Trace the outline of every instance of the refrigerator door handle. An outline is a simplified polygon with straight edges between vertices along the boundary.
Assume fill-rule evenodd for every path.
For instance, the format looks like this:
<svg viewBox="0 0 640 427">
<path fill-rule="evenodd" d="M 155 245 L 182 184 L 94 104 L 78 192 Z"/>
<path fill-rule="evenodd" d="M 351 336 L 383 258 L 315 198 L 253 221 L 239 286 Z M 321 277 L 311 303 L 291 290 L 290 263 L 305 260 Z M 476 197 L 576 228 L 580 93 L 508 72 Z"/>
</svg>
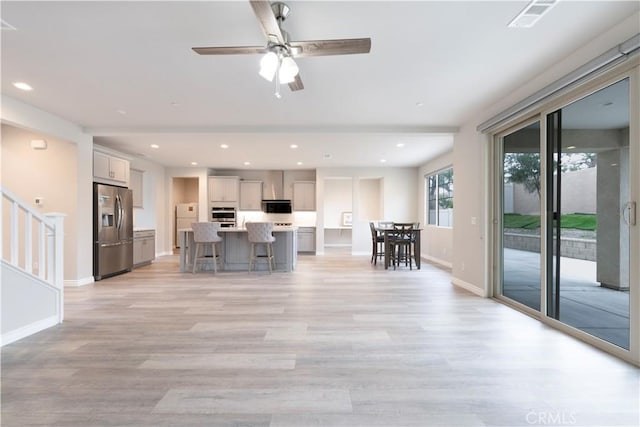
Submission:
<svg viewBox="0 0 640 427">
<path fill-rule="evenodd" d="M 116 196 L 116 202 L 115 200 L 117 213 L 118 216 L 116 220 L 116 227 L 119 231 L 121 230 L 122 216 L 122 204 L 121 199 L 119 194 L 117 195 Z"/>
<path fill-rule="evenodd" d="M 104 243 L 100 244 L 100 248 L 113 247 L 122 245 L 122 242 L 116 242 L 114 243 Z"/>
</svg>

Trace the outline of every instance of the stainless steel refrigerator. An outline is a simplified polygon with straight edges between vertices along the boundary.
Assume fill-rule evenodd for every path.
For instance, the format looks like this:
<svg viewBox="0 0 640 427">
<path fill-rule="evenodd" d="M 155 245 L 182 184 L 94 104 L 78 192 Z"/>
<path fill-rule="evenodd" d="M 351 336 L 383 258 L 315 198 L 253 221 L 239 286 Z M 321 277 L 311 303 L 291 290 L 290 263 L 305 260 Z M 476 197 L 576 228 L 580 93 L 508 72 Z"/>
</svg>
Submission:
<svg viewBox="0 0 640 427">
<path fill-rule="evenodd" d="M 93 201 L 94 223 L 93 236 L 94 244 L 93 271 L 95 281 L 120 273 L 131 271 L 133 263 L 133 224 L 132 191 L 126 188 L 102 184 L 94 183 L 94 190 Z"/>
</svg>

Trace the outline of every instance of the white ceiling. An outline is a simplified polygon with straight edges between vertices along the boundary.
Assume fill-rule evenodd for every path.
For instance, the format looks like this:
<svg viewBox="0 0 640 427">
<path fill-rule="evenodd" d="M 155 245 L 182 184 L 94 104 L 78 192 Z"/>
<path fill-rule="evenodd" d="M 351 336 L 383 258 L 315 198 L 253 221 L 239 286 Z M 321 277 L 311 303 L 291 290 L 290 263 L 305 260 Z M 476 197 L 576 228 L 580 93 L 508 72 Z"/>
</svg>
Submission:
<svg viewBox="0 0 640 427">
<path fill-rule="evenodd" d="M 493 103 L 613 25 L 639 10 L 638 1 L 561 1 L 532 29 L 507 28 L 509 21 L 527 5 L 528 1 L 371 1 L 337 2 L 287 1 L 293 11 L 284 26 L 294 40 L 372 37 L 371 54 L 297 59 L 305 89 L 294 93 L 285 90 L 282 99 L 273 97 L 273 86 L 258 75 L 258 55 L 200 56 L 191 51 L 192 46 L 265 45 L 264 37 L 248 1 L 224 2 L 96 2 L 1 2 L 1 18 L 17 30 L 2 30 L 2 93 L 75 122 L 96 136 L 96 142 L 135 155 L 142 155 L 166 166 L 189 167 L 192 161 L 211 168 L 289 169 L 342 166 L 416 166 L 452 148 L 452 132 L 481 107 Z M 30 92 L 21 92 L 11 83 L 24 80 L 35 88 Z M 218 147 L 222 142 L 231 146 L 225 150 Z"/>
</svg>

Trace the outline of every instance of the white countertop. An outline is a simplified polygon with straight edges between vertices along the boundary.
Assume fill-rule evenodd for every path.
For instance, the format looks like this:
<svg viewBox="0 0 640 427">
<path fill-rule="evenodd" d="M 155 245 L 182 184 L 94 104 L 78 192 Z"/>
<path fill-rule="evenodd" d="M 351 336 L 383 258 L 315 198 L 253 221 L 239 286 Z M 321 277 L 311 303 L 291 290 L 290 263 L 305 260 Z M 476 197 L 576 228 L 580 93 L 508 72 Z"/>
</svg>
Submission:
<svg viewBox="0 0 640 427">
<path fill-rule="evenodd" d="M 295 226 L 274 226 L 273 231 L 276 232 L 290 232 L 294 231 L 299 228 Z M 223 227 L 218 230 L 219 233 L 224 232 L 247 232 L 247 228 L 235 227 Z M 190 228 L 184 228 L 177 231 L 182 232 L 191 232 L 194 231 Z"/>
</svg>

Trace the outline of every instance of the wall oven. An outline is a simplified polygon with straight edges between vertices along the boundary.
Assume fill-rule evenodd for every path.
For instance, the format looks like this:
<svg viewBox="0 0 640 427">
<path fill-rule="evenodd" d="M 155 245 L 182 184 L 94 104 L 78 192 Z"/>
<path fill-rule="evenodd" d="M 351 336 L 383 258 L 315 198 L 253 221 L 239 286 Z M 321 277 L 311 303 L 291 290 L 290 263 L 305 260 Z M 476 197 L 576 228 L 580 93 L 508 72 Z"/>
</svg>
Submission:
<svg viewBox="0 0 640 427">
<path fill-rule="evenodd" d="M 233 207 L 212 207 L 211 212 L 210 221 L 215 222 L 220 222 L 222 227 L 236 227 L 236 209 Z"/>
</svg>

